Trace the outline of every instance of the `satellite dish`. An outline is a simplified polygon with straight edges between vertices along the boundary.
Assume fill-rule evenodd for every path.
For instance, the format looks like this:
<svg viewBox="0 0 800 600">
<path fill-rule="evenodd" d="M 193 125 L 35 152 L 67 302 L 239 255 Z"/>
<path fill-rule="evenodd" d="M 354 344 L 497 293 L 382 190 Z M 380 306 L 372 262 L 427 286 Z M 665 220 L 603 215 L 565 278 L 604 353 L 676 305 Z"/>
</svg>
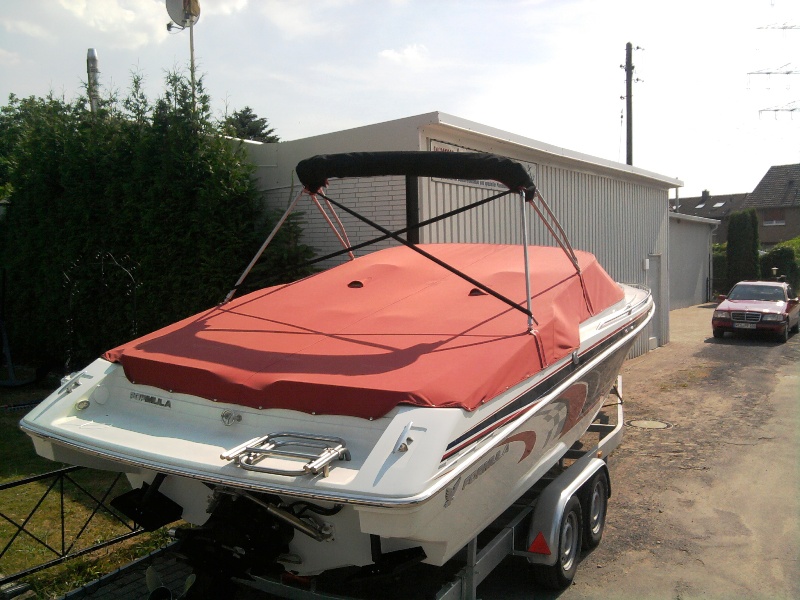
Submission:
<svg viewBox="0 0 800 600">
<path fill-rule="evenodd" d="M 195 24 L 199 20 L 200 12 L 200 8 L 198 0 L 166 0 L 166 9 L 173 22 L 182 27 L 188 27 Z"/>
</svg>

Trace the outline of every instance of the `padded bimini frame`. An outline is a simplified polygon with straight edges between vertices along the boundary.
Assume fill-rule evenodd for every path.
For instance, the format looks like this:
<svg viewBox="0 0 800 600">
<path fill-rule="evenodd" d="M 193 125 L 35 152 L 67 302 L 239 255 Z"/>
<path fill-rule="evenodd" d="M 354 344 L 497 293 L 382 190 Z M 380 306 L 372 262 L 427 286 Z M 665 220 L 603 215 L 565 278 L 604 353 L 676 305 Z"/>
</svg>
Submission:
<svg viewBox="0 0 800 600">
<path fill-rule="evenodd" d="M 308 265 L 348 253 L 352 259 L 354 250 L 391 238 L 420 254 L 527 316 L 529 331 L 537 323 L 532 313 L 528 257 L 528 228 L 525 204 L 529 204 L 573 264 L 580 278 L 588 311 L 593 312 L 577 259 L 563 229 L 534 184 L 529 174 L 521 164 L 510 159 L 487 153 L 454 153 L 415 151 L 400 151 L 320 155 L 301 161 L 295 169 L 304 188 L 292 202 L 255 256 L 226 297 L 224 302 L 229 302 L 304 194 L 309 195 L 343 246 L 343 250 L 309 261 Z M 508 195 L 517 193 L 520 198 L 527 306 L 524 307 L 426 252 L 402 235 L 478 207 Z M 344 205 L 326 196 L 322 191 L 330 178 L 387 176 L 402 175 L 408 177 L 434 177 L 450 179 L 493 180 L 508 186 L 508 190 L 408 227 L 392 232 Z M 350 245 L 342 224 L 334 210 L 334 206 L 376 229 L 383 235 L 356 245 Z M 330 212 L 329 217 L 318 198 L 324 199 Z"/>
</svg>

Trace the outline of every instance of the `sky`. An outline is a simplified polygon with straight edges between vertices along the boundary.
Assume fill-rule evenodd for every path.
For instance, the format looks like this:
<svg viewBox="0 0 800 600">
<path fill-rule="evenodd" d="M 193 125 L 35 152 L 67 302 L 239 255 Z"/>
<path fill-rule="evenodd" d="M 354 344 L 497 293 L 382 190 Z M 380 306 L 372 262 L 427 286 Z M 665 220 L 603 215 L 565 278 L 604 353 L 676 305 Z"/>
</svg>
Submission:
<svg viewBox="0 0 800 600">
<path fill-rule="evenodd" d="M 632 100 L 634 166 L 683 181 L 680 197 L 751 192 L 771 165 L 800 164 L 800 1 L 790 0 L 199 0 L 201 14 L 194 28 L 195 68 L 211 98 L 215 118 L 246 107 L 268 120 L 282 140 L 291 140 L 438 111 L 581 153 L 625 163 L 625 45 L 632 43 L 635 72 Z M 85 91 L 87 49 L 97 49 L 102 90 L 126 95 L 133 72 L 142 75 L 151 101 L 163 94 L 165 73 L 176 70 L 189 73 L 189 30 L 168 32 L 165 0 L 0 0 L 0 98 L 55 95 L 72 101 Z"/>
</svg>

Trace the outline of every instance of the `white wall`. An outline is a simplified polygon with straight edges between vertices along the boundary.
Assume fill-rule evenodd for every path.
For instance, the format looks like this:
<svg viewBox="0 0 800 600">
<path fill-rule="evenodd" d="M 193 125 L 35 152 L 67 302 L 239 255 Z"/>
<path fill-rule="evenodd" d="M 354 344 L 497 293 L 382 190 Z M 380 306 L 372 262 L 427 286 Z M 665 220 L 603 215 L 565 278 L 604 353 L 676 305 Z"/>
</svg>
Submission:
<svg viewBox="0 0 800 600">
<path fill-rule="evenodd" d="M 670 262 L 672 269 L 670 280 L 670 309 L 677 309 L 704 303 L 709 300 L 707 288 L 711 272 L 711 248 L 713 231 L 719 225 L 719 221 L 682 214 L 670 213 Z"/>
</svg>

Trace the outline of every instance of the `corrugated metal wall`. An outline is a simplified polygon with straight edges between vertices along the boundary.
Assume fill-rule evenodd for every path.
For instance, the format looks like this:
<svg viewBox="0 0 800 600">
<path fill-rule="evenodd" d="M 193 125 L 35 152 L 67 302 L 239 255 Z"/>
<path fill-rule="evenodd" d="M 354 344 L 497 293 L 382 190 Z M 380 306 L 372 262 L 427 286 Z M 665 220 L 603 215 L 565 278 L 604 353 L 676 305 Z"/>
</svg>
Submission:
<svg viewBox="0 0 800 600">
<path fill-rule="evenodd" d="M 631 356 L 643 354 L 654 347 L 668 342 L 669 318 L 669 297 L 666 283 L 668 268 L 668 223 L 666 212 L 668 198 L 666 190 L 628 181 L 554 167 L 539 165 L 536 181 L 542 194 L 561 223 L 573 246 L 594 253 L 609 274 L 617 281 L 648 286 L 651 290 L 658 309 L 650 324 L 640 337 L 632 351 Z M 547 235 L 541 226 L 535 225 L 533 237 L 537 242 Z"/>
<path fill-rule="evenodd" d="M 477 243 L 521 243 L 520 209 L 520 197 L 515 193 L 491 203 L 426 227 L 420 231 L 420 241 L 428 243 L 435 243 L 455 241 Z M 436 216 L 496 194 L 501 190 L 447 180 L 420 178 L 420 221 Z"/>
<path fill-rule="evenodd" d="M 667 190 L 555 166 L 538 165 L 534 179 L 543 196 L 563 227 L 574 248 L 593 252 L 611 276 L 617 281 L 649 286 L 658 304 L 665 302 L 632 351 L 632 356 L 637 356 L 668 341 L 668 295 L 663 276 L 668 268 L 668 243 L 666 211 Z M 421 232 L 420 239 L 424 242 L 444 242 L 451 241 L 501 243 L 521 243 L 520 196 L 511 195 L 485 207 L 429 227 Z M 420 183 L 420 220 L 426 219 L 496 193 L 497 189 L 488 189 L 460 182 L 422 179 Z M 531 244 L 555 245 L 551 235 L 533 212 L 529 211 L 529 232 Z"/>
</svg>

